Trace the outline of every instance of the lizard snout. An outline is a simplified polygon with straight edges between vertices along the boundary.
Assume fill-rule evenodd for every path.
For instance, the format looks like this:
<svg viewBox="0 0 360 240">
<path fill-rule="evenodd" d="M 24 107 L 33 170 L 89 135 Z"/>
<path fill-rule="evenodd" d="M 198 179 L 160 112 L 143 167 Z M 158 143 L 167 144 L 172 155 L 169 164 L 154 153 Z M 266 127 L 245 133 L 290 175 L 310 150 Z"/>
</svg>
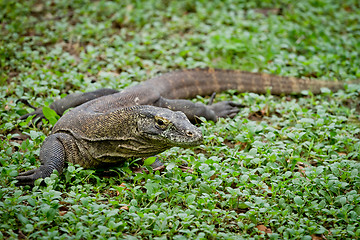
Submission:
<svg viewBox="0 0 360 240">
<path fill-rule="evenodd" d="M 186 130 L 185 133 L 187 136 L 192 137 L 194 134 L 192 131 L 188 130 Z"/>
<path fill-rule="evenodd" d="M 189 145 L 195 146 L 201 144 L 202 140 L 203 142 L 203 137 L 202 133 L 199 129 L 194 126 L 194 128 L 187 129 L 184 131 L 185 135 L 189 138 L 188 141 L 189 141 Z"/>
</svg>

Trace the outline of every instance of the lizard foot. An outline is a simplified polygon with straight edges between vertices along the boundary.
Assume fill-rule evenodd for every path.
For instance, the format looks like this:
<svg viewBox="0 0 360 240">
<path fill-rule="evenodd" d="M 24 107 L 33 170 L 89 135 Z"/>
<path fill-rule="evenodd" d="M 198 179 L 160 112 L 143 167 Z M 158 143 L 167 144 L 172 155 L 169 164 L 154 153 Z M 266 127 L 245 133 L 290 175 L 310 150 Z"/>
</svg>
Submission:
<svg viewBox="0 0 360 240">
<path fill-rule="evenodd" d="M 157 158 L 159 157 L 156 157 L 156 159 L 150 166 L 154 169 L 164 166 L 164 163 Z"/>
<path fill-rule="evenodd" d="M 225 101 L 217 103 L 209 106 L 210 109 L 213 110 L 218 118 L 222 117 L 224 118 L 228 117 L 232 118 L 236 116 L 236 115 L 240 110 L 241 107 L 244 107 L 244 105 L 230 101 Z"/>
<path fill-rule="evenodd" d="M 157 158 L 159 157 L 156 157 L 156 159 L 150 166 L 153 170 L 154 171 L 163 170 L 165 167 L 164 163 Z M 139 167 L 141 168 L 137 168 L 132 171 L 135 173 L 140 173 L 144 172 L 149 173 L 149 171 L 144 167 Z"/>
<path fill-rule="evenodd" d="M 31 121 L 34 126 L 40 127 L 42 123 L 41 119 L 46 119 L 43 113 L 42 108 L 37 108 L 31 105 L 27 100 L 23 99 L 18 99 L 17 102 L 21 102 L 30 107 L 34 109 L 35 111 L 26 114 L 21 116 L 19 119 L 20 120 L 25 120 L 30 116 L 36 115 L 35 116 Z"/>
<path fill-rule="evenodd" d="M 43 177 L 43 173 L 41 169 L 42 168 L 38 168 L 36 169 L 35 169 L 20 173 L 15 179 L 19 181 L 16 184 L 16 186 L 30 185 L 33 186 L 35 181 L 36 180 Z"/>
</svg>

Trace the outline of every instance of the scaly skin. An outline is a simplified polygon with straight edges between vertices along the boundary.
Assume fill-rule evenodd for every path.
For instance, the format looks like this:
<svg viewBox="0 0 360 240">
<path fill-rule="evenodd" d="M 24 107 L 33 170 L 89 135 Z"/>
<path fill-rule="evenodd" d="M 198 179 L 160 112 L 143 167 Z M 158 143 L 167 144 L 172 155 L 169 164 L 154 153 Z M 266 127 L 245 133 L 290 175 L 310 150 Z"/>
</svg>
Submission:
<svg viewBox="0 0 360 240">
<path fill-rule="evenodd" d="M 183 147 L 187 147 L 199 145 L 202 141 L 202 132 L 192 124 L 182 112 L 174 112 L 168 109 L 145 105 L 143 106 L 137 106 L 121 108 L 117 110 L 102 113 L 87 111 L 80 107 L 73 109 L 63 116 L 55 125 L 51 135 L 46 138 L 41 148 L 40 156 L 41 164 L 40 168 L 26 172 L 20 174 L 17 178 L 19 185 L 32 185 L 36 179 L 50 176 L 53 170 L 57 170 L 61 175 L 65 162 L 69 162 L 83 166 L 84 168 L 105 167 L 113 166 L 121 163 L 130 158 L 139 157 L 147 157 L 155 155 L 175 146 Z"/>
<path fill-rule="evenodd" d="M 61 174 L 66 161 L 81 165 L 85 168 L 110 166 L 125 161 L 130 158 L 152 156 L 175 146 L 186 147 L 199 145 L 202 140 L 202 134 L 190 121 L 195 121 L 196 117 L 204 117 L 209 120 L 215 121 L 220 117 L 234 117 L 239 110 L 240 105 L 232 102 L 222 102 L 209 106 L 189 101 L 181 98 L 192 98 L 198 95 L 208 95 L 230 89 L 234 89 L 243 92 L 265 93 L 270 88 L 272 94 L 284 94 L 299 93 L 303 90 L 311 90 L 314 94 L 319 93 L 323 86 L 335 91 L 343 88 L 343 84 L 336 82 L 310 80 L 231 70 L 199 69 L 185 70 L 164 74 L 119 92 L 111 89 L 102 89 L 88 93 L 72 94 L 49 105 L 61 116 L 67 108 L 74 108 L 59 119 L 55 125 L 51 134 L 44 142 L 41 148 L 40 159 L 42 163 L 40 168 L 21 173 L 17 178 L 19 185 L 32 184 L 36 179 L 48 177 L 55 169 Z M 32 113 L 23 116 L 22 120 L 32 114 L 42 119 L 42 110 L 38 109 Z"/>
</svg>

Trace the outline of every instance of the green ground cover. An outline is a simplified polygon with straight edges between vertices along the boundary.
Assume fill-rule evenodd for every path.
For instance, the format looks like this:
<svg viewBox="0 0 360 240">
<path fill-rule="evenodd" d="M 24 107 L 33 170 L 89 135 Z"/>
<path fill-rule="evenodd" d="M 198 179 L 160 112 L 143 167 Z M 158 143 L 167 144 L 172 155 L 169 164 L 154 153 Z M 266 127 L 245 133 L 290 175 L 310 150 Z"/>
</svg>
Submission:
<svg viewBox="0 0 360 240">
<path fill-rule="evenodd" d="M 0 0 L 0 209 L 0 238 L 18 239 L 238 239 L 243 238 L 264 239 L 348 239 L 360 237 L 360 131 L 359 86 L 350 86 L 344 91 L 333 93 L 325 89 L 321 95 L 315 96 L 306 91 L 299 96 L 278 96 L 228 92 L 217 96 L 216 101 L 229 99 L 246 105 L 234 119 L 221 119 L 218 123 L 205 122 L 199 126 L 205 134 L 204 144 L 192 149 L 174 148 L 158 156 L 167 164 L 163 172 L 133 173 L 130 163 L 107 172 L 81 169 L 77 166 L 69 166 L 62 176 L 47 178 L 45 186 L 15 187 L 14 177 L 20 172 L 37 166 L 40 146 L 52 126 L 49 122 L 39 129 L 17 120 L 20 116 L 32 110 L 16 100 L 20 98 L 27 99 L 35 106 L 47 106 L 55 99 L 73 92 L 90 91 L 104 87 L 120 89 L 164 72 L 182 68 L 213 67 L 271 73 L 284 76 L 307 77 L 337 81 L 355 80 L 360 78 L 360 5 L 357 0 L 251 1 L 220 0 L 208 1 L 187 0 L 183 1 L 156 0 L 146 1 L 30 1 Z M 177 167 L 186 163 L 194 172 L 183 172 Z M 208 98 L 197 97 L 196 101 L 208 102 Z"/>
</svg>

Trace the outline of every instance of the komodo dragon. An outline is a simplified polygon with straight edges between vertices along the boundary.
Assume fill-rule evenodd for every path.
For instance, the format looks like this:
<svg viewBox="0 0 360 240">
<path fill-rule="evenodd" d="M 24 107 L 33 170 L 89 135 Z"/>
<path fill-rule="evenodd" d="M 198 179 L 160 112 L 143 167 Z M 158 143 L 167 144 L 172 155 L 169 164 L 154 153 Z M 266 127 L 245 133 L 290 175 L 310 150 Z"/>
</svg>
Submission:
<svg viewBox="0 0 360 240">
<path fill-rule="evenodd" d="M 270 87 L 272 94 L 285 94 L 298 93 L 303 90 L 311 90 L 314 94 L 319 93 L 323 86 L 335 91 L 343 88 L 343 84 L 338 82 L 320 81 L 246 72 L 235 70 L 193 69 L 172 72 L 158 76 L 119 92 L 111 89 L 101 89 L 90 93 L 71 94 L 64 98 L 56 101 L 49 106 L 61 116 L 66 109 L 73 108 L 61 117 L 53 128 L 52 133 L 45 139 L 40 152 L 41 167 L 21 173 L 17 176 L 18 185 L 32 185 L 36 179 L 48 177 L 56 169 L 60 175 L 63 171 L 65 161 L 80 165 L 85 168 L 108 167 L 134 157 L 146 157 L 154 155 L 175 146 L 186 147 L 199 145 L 202 141 L 202 132 L 189 121 L 194 121 L 196 116 L 215 121 L 220 117 L 233 117 L 238 113 L 240 105 L 229 101 L 221 102 L 208 106 L 198 103 L 194 103 L 182 98 L 193 98 L 197 95 L 208 95 L 230 89 L 234 89 L 243 92 L 266 93 Z M 31 115 L 36 115 L 43 118 L 41 107 L 33 112 L 25 115 L 20 119 L 24 119 Z"/>
</svg>

